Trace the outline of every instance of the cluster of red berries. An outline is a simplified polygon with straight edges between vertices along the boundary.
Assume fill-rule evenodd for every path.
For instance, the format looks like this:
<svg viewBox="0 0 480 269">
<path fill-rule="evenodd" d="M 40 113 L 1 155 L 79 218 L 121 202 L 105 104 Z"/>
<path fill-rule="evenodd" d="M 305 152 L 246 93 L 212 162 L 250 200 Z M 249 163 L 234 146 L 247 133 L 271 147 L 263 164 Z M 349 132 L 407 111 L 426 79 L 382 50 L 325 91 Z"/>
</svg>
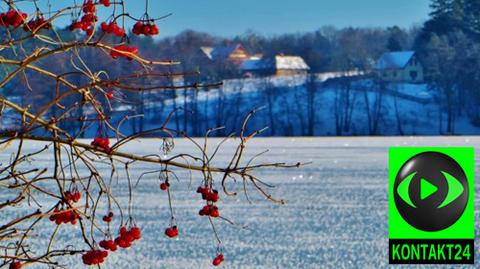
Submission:
<svg viewBox="0 0 480 269">
<path fill-rule="evenodd" d="M 166 181 L 166 182 L 161 183 L 160 185 L 160 189 L 164 191 L 166 191 L 170 186 L 169 182 Z"/>
<path fill-rule="evenodd" d="M 76 203 L 80 200 L 81 196 L 80 192 L 76 191 L 70 192 L 71 191 L 66 191 L 64 194 L 64 195 L 66 202 L 71 203 L 71 202 Z"/>
<path fill-rule="evenodd" d="M 202 195 L 202 199 L 207 201 L 208 202 L 214 202 L 212 203 L 218 202 L 218 201 L 220 198 L 217 190 L 213 189 L 213 191 L 206 187 L 198 187 L 196 192 Z"/>
<path fill-rule="evenodd" d="M 27 14 L 13 9 L 11 9 L 5 13 L 0 13 L 0 26 L 9 27 L 7 26 L 12 26 L 17 29 L 20 25 L 24 24 L 28 16 Z"/>
<path fill-rule="evenodd" d="M 135 35 L 141 35 L 150 36 L 157 35 L 159 34 L 159 30 L 158 26 L 154 23 L 145 23 L 140 21 L 136 23 L 135 24 L 132 31 Z"/>
<path fill-rule="evenodd" d="M 135 226 L 131 227 L 129 231 L 125 226 L 122 226 L 119 231 L 119 235 L 114 241 L 116 245 L 122 248 L 129 248 L 135 240 L 139 240 L 141 237 L 141 232 L 139 228 Z"/>
<path fill-rule="evenodd" d="M 70 210 L 62 212 L 61 213 L 59 209 L 55 208 L 54 211 L 53 216 L 52 214 L 49 218 L 50 221 L 54 222 L 58 225 L 62 224 L 63 223 L 65 224 L 70 223 L 74 226 L 76 224 L 78 219 L 80 219 L 80 215 L 75 211 Z"/>
<path fill-rule="evenodd" d="M 128 60 L 132 60 L 132 55 L 136 55 L 138 52 L 138 48 L 134 47 L 127 46 L 122 44 L 123 45 L 118 45 L 113 48 L 113 50 L 111 50 L 110 54 L 112 58 L 116 59 L 120 57 L 124 57 L 128 59 Z"/>
<path fill-rule="evenodd" d="M 83 263 L 87 265 L 95 265 L 103 263 L 108 255 L 108 251 L 96 250 L 91 250 L 82 255 L 82 257 Z"/>
<path fill-rule="evenodd" d="M 10 263 L 9 268 L 10 269 L 20 269 L 22 268 L 22 264 L 21 263 L 17 261 L 18 262 L 14 262 Z"/>
<path fill-rule="evenodd" d="M 179 232 L 177 226 L 173 226 L 168 228 L 165 230 L 165 235 L 169 237 L 170 238 L 174 238 L 178 236 Z"/>
<path fill-rule="evenodd" d="M 222 254 L 217 255 L 213 260 L 212 263 L 214 266 L 219 266 L 224 260 L 224 255 Z"/>
<path fill-rule="evenodd" d="M 70 26 L 71 31 L 79 29 L 85 32 L 89 36 L 93 34 L 94 26 L 96 21 L 98 21 L 98 17 L 95 14 L 96 8 L 95 4 L 93 4 L 92 0 L 87 0 L 83 5 L 82 11 L 86 14 L 78 21 L 73 22 Z"/>
<path fill-rule="evenodd" d="M 48 30 L 52 28 L 52 24 L 48 21 L 46 20 L 42 17 L 38 17 L 38 18 L 30 20 L 28 23 L 23 26 L 23 30 L 28 32 L 29 31 L 34 31 L 38 29 L 44 29 Z"/>
<path fill-rule="evenodd" d="M 107 138 L 99 137 L 95 137 L 93 141 L 91 143 L 92 146 L 98 147 L 103 149 L 106 153 L 110 153 L 110 141 L 108 137 Z"/>
<path fill-rule="evenodd" d="M 99 3 L 105 6 L 105 7 L 109 7 L 111 3 L 110 4 L 110 0 L 99 0 Z"/>
<path fill-rule="evenodd" d="M 108 215 L 103 216 L 102 220 L 105 222 L 110 223 L 112 220 L 114 215 L 113 212 L 109 212 Z"/>
<path fill-rule="evenodd" d="M 114 241 L 114 240 L 109 239 L 111 240 L 103 240 L 99 242 L 99 246 L 103 248 L 104 249 L 109 250 L 113 252 L 115 252 L 117 249 L 117 245 Z"/>
<path fill-rule="evenodd" d="M 119 26 L 118 25 L 115 21 L 109 22 L 111 23 L 103 22 L 101 23 L 101 27 L 102 31 L 106 33 L 113 34 L 118 37 L 123 37 L 125 34 L 125 30 Z"/>
<path fill-rule="evenodd" d="M 95 13 L 96 9 L 96 7 L 92 0 L 88 0 L 86 1 L 85 1 L 82 7 L 83 12 L 87 14 Z"/>
<path fill-rule="evenodd" d="M 197 192 L 198 193 L 202 195 L 202 199 L 207 201 L 207 205 L 206 205 L 199 211 L 199 215 L 202 216 L 209 216 L 215 218 L 219 217 L 220 215 L 218 207 L 213 204 L 214 203 L 218 202 L 220 198 L 217 190 L 210 190 L 209 188 L 205 187 L 198 187 Z"/>
<path fill-rule="evenodd" d="M 199 215 L 202 216 L 209 216 L 215 218 L 219 217 L 220 215 L 218 207 L 214 205 L 206 205 L 199 211 Z"/>
</svg>

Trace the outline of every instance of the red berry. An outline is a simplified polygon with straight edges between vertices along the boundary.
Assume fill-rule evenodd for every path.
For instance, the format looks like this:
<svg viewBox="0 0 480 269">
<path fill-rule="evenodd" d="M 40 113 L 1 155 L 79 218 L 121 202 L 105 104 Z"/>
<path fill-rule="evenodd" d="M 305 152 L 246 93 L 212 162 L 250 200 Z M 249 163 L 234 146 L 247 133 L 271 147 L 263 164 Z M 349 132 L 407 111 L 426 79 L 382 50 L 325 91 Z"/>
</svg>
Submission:
<svg viewBox="0 0 480 269">
<path fill-rule="evenodd" d="M 114 243 L 110 246 L 110 250 L 113 252 L 115 252 L 117 250 L 117 246 L 114 241 L 111 242 Z"/>
<path fill-rule="evenodd" d="M 81 195 L 77 190 L 75 193 L 74 191 L 72 198 L 74 202 L 78 202 L 80 200 L 81 196 Z"/>
<path fill-rule="evenodd" d="M 94 13 L 96 9 L 96 7 L 93 3 L 92 0 L 88 0 L 83 6 L 83 12 L 88 13 Z"/>
<path fill-rule="evenodd" d="M 205 216 L 210 214 L 210 207 L 211 206 L 207 205 L 205 206 L 199 211 L 199 215 L 201 216 Z"/>
<path fill-rule="evenodd" d="M 126 240 L 122 238 L 124 237 L 117 237 L 115 240 L 116 245 L 117 245 L 122 248 L 129 248 L 131 246 L 131 242 L 126 241 Z"/>
<path fill-rule="evenodd" d="M 178 230 L 176 226 L 172 226 L 174 227 L 167 228 L 165 231 L 165 233 L 168 237 L 173 238 L 177 237 L 178 235 Z"/>
<path fill-rule="evenodd" d="M 164 191 L 168 189 L 169 187 L 169 183 L 165 182 L 160 184 L 160 189 Z"/>
<path fill-rule="evenodd" d="M 137 227 L 132 227 L 130 230 L 130 235 L 136 240 L 140 239 L 141 237 L 141 230 Z"/>
<path fill-rule="evenodd" d="M 106 257 L 108 256 L 108 252 L 107 251 L 97 250 L 90 250 L 82 255 L 82 260 L 84 264 L 89 265 L 93 265 L 100 264 L 104 262 Z"/>
<path fill-rule="evenodd" d="M 90 28 L 86 30 L 87 37 L 88 36 L 94 35 L 93 34 L 93 28 Z"/>
<path fill-rule="evenodd" d="M 123 37 L 125 34 L 125 30 L 124 32 L 123 28 L 118 27 L 113 31 L 115 32 L 113 32 L 115 36 L 119 37 Z"/>
<path fill-rule="evenodd" d="M 214 202 L 217 202 L 219 200 L 219 196 L 218 191 L 214 190 L 213 191 L 208 193 L 206 196 L 206 200 Z"/>
<path fill-rule="evenodd" d="M 224 260 L 224 255 L 222 254 L 220 254 L 214 258 L 212 262 L 213 265 L 215 266 L 219 266 Z"/>
<path fill-rule="evenodd" d="M 109 26 L 107 22 L 102 22 L 101 25 L 101 30 L 104 32 L 108 32 L 108 30 Z"/>
<path fill-rule="evenodd" d="M 112 100 L 114 98 L 114 94 L 113 91 L 109 90 L 111 91 L 107 91 L 106 94 L 107 99 Z"/>
<path fill-rule="evenodd" d="M 110 4 L 110 0 L 100 0 L 99 3 L 104 5 L 105 7 L 109 7 L 111 3 Z"/>
<path fill-rule="evenodd" d="M 133 242 L 134 240 L 135 242 L 135 239 L 132 235 L 128 233 L 129 234 L 127 234 L 123 236 L 122 235 L 122 239 L 129 243 Z"/>
<path fill-rule="evenodd" d="M 208 191 L 208 189 L 200 186 L 198 187 L 196 192 L 202 194 Z"/>
<path fill-rule="evenodd" d="M 22 268 L 22 264 L 21 263 L 17 261 L 18 262 L 13 262 L 9 265 L 9 269 L 18 269 Z"/>
<path fill-rule="evenodd" d="M 214 209 L 211 209 L 210 214 L 211 217 L 216 218 L 220 216 L 220 214 L 218 208 L 215 207 Z"/>
<path fill-rule="evenodd" d="M 143 26 L 142 33 L 145 35 L 150 35 L 150 31 L 151 31 L 150 25 L 147 24 Z"/>
<path fill-rule="evenodd" d="M 64 194 L 65 199 L 68 203 L 69 202 L 73 199 L 73 197 L 70 191 L 66 191 Z"/>
<path fill-rule="evenodd" d="M 136 22 L 133 28 L 132 32 L 136 35 L 140 35 L 142 33 L 143 23 L 141 22 Z"/>
<path fill-rule="evenodd" d="M 159 33 L 159 29 L 157 25 L 155 24 L 154 23 L 151 27 L 150 31 L 151 35 L 158 35 Z"/>
<path fill-rule="evenodd" d="M 124 57 L 130 60 L 133 60 L 132 55 L 136 55 L 138 52 L 138 48 L 134 47 L 128 47 L 124 45 L 117 45 L 111 50 L 110 54 L 112 58 L 116 59 L 119 57 Z"/>
<path fill-rule="evenodd" d="M 99 246 L 105 249 L 109 249 L 109 247 L 107 243 L 107 240 L 103 240 L 99 242 Z"/>
</svg>

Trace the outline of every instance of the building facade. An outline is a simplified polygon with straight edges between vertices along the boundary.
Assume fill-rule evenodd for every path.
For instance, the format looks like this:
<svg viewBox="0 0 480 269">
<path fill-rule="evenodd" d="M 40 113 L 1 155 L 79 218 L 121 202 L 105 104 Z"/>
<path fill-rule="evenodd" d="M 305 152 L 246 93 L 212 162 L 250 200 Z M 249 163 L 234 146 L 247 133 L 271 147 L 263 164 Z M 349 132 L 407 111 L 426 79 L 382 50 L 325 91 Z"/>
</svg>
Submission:
<svg viewBox="0 0 480 269">
<path fill-rule="evenodd" d="M 277 56 L 266 58 L 252 58 L 246 61 L 241 65 L 241 69 L 242 73 L 246 76 L 284 76 L 301 75 L 305 75 L 309 73 L 310 68 L 301 57 L 295 56 L 275 55 Z"/>
<path fill-rule="evenodd" d="M 390 52 L 383 54 L 374 66 L 374 72 L 378 78 L 382 79 L 383 81 L 397 83 L 424 83 L 424 68 L 416 56 L 416 53 L 413 51 L 402 51 L 400 52 Z"/>
</svg>

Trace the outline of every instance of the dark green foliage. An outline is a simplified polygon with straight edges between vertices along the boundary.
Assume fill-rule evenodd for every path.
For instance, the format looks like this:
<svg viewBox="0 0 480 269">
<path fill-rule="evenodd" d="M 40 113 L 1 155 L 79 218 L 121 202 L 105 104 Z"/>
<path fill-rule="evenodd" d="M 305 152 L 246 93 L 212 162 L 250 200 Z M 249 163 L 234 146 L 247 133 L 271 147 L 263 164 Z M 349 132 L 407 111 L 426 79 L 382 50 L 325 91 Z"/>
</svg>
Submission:
<svg viewBox="0 0 480 269">
<path fill-rule="evenodd" d="M 415 47 L 426 68 L 426 76 L 432 88 L 438 91 L 440 104 L 447 113 L 446 133 L 454 133 L 455 120 L 457 116 L 467 113 L 473 122 L 478 122 L 480 118 L 480 113 L 478 108 L 480 104 L 480 95 L 478 87 L 480 80 L 480 49 L 479 38 L 480 0 L 432 0 L 431 6 L 432 10 L 430 19 L 426 23 L 415 43 Z"/>
</svg>

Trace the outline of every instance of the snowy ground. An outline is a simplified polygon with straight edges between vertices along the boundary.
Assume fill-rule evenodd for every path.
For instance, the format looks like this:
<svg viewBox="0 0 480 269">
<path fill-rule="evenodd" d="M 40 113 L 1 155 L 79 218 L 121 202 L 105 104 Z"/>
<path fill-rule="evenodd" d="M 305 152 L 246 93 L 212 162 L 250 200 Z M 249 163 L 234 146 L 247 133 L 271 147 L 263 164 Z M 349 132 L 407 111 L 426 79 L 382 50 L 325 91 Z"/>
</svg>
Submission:
<svg viewBox="0 0 480 269">
<path fill-rule="evenodd" d="M 276 205 L 262 199 L 257 195 L 253 195 L 254 204 L 249 204 L 243 196 L 222 200 L 219 205 L 223 214 L 239 224 L 248 225 L 248 229 L 243 229 L 224 223 L 219 223 L 219 232 L 224 242 L 226 261 L 223 268 L 388 268 L 387 179 L 387 146 L 420 145 L 445 145 L 480 146 L 480 137 L 447 137 L 441 138 L 425 137 L 373 138 L 261 138 L 254 140 L 250 146 L 251 155 L 269 147 L 268 160 L 295 162 L 300 161 L 313 163 L 303 168 L 283 170 L 269 169 L 258 174 L 266 181 L 277 185 L 272 194 L 289 201 L 285 206 Z M 135 191 L 134 198 L 137 205 L 133 214 L 143 231 L 143 237 L 131 250 L 122 250 L 109 256 L 105 268 L 211 268 L 210 263 L 215 251 L 213 237 L 207 220 L 196 215 L 201 204 L 195 191 L 198 181 L 194 180 L 190 188 L 186 173 L 183 182 L 173 184 L 172 189 L 181 236 L 176 240 L 168 240 L 162 233 L 168 222 L 168 206 L 165 193 L 158 191 L 158 179 L 153 176 L 143 179 Z M 62 242 L 56 244 L 73 244 L 79 233 L 71 226 L 65 226 L 61 232 Z M 158 148 L 158 140 L 148 139 L 131 145 L 129 150 L 141 152 L 148 148 Z M 114 191 L 122 204 L 126 204 L 125 182 L 121 177 L 118 186 Z M 83 268 L 78 257 L 61 261 L 69 268 Z M 176 152 L 193 150 L 190 143 L 177 139 Z M 23 209 L 17 208 L 0 217 L 0 225 Z M 217 164 L 225 162 L 225 156 L 231 153 L 233 143 L 228 143 Z M 38 232 L 52 232 L 52 224 L 46 221 Z M 134 173 L 138 175 L 148 167 L 143 165 L 135 167 Z M 0 201 L 10 194 L 0 189 Z M 0 163 L 6 161 L 7 152 L 0 154 Z M 39 165 L 50 160 L 40 158 L 33 165 Z M 476 260 L 480 262 L 477 239 Z M 40 145 L 32 143 L 27 146 L 32 149 Z M 477 224 L 480 218 L 477 206 L 476 214 Z M 32 244 L 40 244 L 41 240 L 37 240 Z M 476 194 L 480 186 L 476 184 Z"/>
</svg>

